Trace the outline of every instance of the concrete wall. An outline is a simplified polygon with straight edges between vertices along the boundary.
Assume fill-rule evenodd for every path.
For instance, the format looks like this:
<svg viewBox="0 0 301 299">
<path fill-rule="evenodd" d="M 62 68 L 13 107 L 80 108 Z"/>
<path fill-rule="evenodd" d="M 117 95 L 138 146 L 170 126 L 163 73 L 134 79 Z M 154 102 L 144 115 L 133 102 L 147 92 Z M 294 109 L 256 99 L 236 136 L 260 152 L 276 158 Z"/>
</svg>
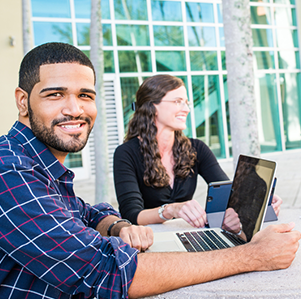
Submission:
<svg viewBox="0 0 301 299">
<path fill-rule="evenodd" d="M 22 37 L 22 13 L 21 0 L 14 0 L 4 1 L 0 0 L 0 5 L 0 78 L 0 88 L 1 92 L 0 101 L 0 135 L 5 134 L 17 118 L 18 114 L 15 102 L 14 91 L 18 83 L 18 69 L 23 56 Z M 13 46 L 10 45 L 10 37 L 13 37 L 15 45 Z"/>
</svg>

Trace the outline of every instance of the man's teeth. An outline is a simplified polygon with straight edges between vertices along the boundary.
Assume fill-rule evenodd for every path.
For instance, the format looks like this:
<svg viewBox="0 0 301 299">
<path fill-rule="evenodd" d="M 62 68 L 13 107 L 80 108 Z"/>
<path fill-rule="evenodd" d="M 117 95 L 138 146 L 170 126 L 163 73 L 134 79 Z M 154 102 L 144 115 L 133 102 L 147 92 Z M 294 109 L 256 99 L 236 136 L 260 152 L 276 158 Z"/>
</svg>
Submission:
<svg viewBox="0 0 301 299">
<path fill-rule="evenodd" d="M 63 125 L 61 126 L 67 129 L 73 129 L 78 128 L 82 125 L 79 124 L 77 125 Z"/>
</svg>

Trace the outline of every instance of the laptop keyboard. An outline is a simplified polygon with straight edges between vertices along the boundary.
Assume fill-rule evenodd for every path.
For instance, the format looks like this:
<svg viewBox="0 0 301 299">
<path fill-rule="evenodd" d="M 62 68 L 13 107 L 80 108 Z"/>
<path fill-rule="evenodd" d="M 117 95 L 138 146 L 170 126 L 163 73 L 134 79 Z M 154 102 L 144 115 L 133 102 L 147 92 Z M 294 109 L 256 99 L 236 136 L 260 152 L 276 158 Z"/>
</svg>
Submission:
<svg viewBox="0 0 301 299">
<path fill-rule="evenodd" d="M 230 247 L 215 231 L 211 230 L 205 230 L 203 231 L 197 231 L 180 233 L 176 233 L 176 234 L 188 252 L 195 252 L 215 250 L 219 249 L 228 248 Z M 235 243 L 231 240 L 235 245 L 241 245 Z M 225 233 L 227 235 L 231 234 Z M 228 236 L 225 237 L 227 237 L 229 240 Z"/>
</svg>

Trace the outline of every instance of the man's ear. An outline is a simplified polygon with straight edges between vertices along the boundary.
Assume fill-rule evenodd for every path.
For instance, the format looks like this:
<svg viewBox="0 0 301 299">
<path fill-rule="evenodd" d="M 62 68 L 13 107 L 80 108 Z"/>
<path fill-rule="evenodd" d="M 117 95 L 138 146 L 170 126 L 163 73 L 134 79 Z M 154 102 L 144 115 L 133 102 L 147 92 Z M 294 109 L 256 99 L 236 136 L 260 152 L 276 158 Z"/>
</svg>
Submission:
<svg viewBox="0 0 301 299">
<path fill-rule="evenodd" d="M 16 104 L 19 111 L 19 116 L 23 117 L 27 117 L 28 115 L 28 93 L 19 87 L 17 87 L 15 91 L 15 94 Z"/>
</svg>

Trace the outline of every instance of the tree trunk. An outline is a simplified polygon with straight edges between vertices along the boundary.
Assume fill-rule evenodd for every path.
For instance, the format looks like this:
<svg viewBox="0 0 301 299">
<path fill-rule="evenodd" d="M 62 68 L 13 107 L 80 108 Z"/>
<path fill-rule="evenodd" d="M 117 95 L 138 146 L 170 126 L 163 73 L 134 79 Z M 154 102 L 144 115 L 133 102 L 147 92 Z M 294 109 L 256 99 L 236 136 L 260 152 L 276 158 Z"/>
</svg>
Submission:
<svg viewBox="0 0 301 299">
<path fill-rule="evenodd" d="M 33 48 L 32 28 L 31 21 L 31 1 L 29 0 L 22 0 L 22 16 L 23 44 L 23 51 L 24 55 Z"/>
<path fill-rule="evenodd" d="M 260 147 L 258 135 L 258 130 L 256 106 L 254 88 L 253 54 L 252 47 L 253 44 L 250 17 L 250 11 L 249 0 L 223 0 L 223 16 L 226 56 L 227 76 L 229 100 L 231 135 L 232 143 L 233 163 L 235 167 L 239 154 L 243 154 L 256 156 L 260 156 Z"/>
<path fill-rule="evenodd" d="M 103 43 L 103 39 L 101 19 L 101 0 L 91 0 L 91 13 L 90 36 L 90 44 L 91 48 L 90 53 L 90 57 L 96 72 L 96 94 L 97 92 L 96 102 L 98 113 L 94 127 L 95 153 L 95 167 L 96 171 L 95 182 L 95 203 L 110 201 L 109 187 L 110 185 L 108 159 L 108 145 L 107 136 L 106 113 L 106 105 L 104 93 L 104 86 L 103 82 L 104 68 Z"/>
</svg>

